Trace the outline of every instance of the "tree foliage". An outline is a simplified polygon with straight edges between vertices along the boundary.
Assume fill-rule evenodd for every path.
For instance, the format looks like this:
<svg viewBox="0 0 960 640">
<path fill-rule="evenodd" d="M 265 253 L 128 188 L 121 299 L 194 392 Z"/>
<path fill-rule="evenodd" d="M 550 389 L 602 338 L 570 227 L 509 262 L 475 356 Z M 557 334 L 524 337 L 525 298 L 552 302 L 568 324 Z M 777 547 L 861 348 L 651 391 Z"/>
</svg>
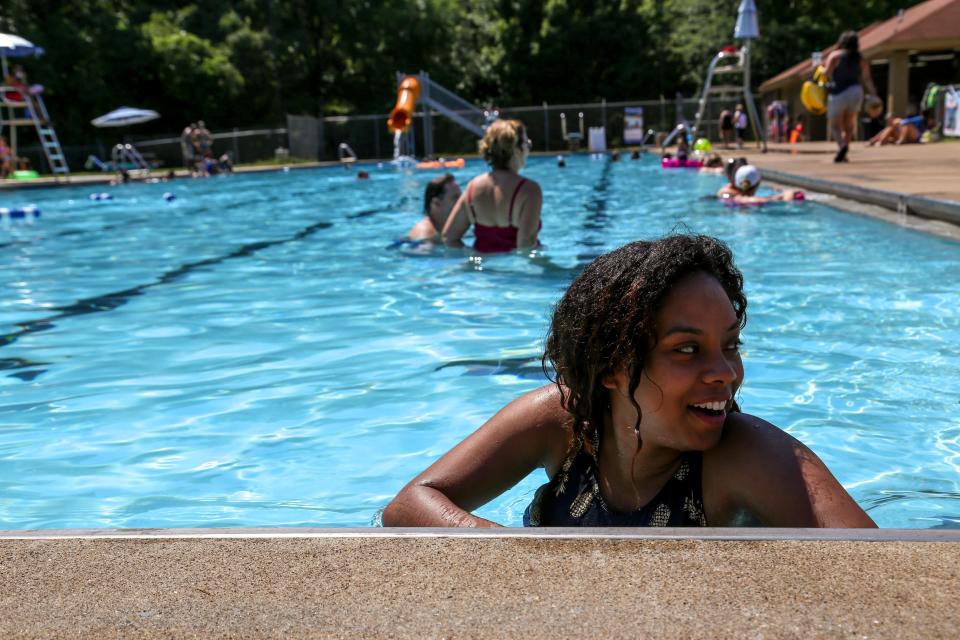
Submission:
<svg viewBox="0 0 960 640">
<path fill-rule="evenodd" d="M 156 108 L 165 118 L 145 127 L 168 132 L 201 117 L 215 127 L 275 124 L 287 113 L 385 112 L 392 104 L 396 71 L 428 71 L 435 80 L 477 103 L 507 105 L 673 97 L 677 91 L 690 95 L 697 89 L 712 53 L 732 41 L 738 0 L 346 0 L 205 0 L 199 3 L 162 0 L 5 0 L 0 31 L 17 33 L 46 48 L 46 56 L 25 62 L 32 81 L 47 85 L 46 96 L 64 138 L 90 138 L 89 119 L 122 105 Z M 754 78 L 761 81 L 834 42 L 842 30 L 859 28 L 894 15 L 904 3 L 885 0 L 825 4 L 811 0 L 758 0 L 761 34 L 754 55 Z"/>
</svg>

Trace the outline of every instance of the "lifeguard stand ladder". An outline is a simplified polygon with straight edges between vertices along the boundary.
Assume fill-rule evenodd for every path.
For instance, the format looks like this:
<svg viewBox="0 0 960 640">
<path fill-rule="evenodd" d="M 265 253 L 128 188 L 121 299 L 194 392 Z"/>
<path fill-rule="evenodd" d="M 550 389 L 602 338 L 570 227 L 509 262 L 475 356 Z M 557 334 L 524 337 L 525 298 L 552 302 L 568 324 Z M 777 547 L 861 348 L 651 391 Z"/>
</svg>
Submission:
<svg viewBox="0 0 960 640">
<path fill-rule="evenodd" d="M 18 88 L 4 86 L 0 88 L 0 133 L 9 126 L 11 148 L 16 156 L 18 127 L 33 125 L 37 132 L 39 141 L 51 172 L 55 175 L 68 175 L 70 171 L 57 136 L 41 95 L 32 95 Z M 11 94 L 21 96 L 19 101 L 10 98 Z M 24 113 L 17 113 L 21 108 Z"/>
<path fill-rule="evenodd" d="M 716 54 L 710 63 L 701 93 L 692 134 L 693 138 L 703 137 L 701 126 L 707 122 L 712 124 L 720 122 L 712 120 L 706 121 L 707 107 L 711 96 L 720 96 L 724 99 L 735 97 L 746 106 L 753 134 L 759 148 L 766 152 L 767 148 L 764 129 L 761 125 L 750 86 L 750 42 L 748 39 L 739 50 L 722 50 Z M 714 77 L 718 75 L 734 76 L 741 75 L 743 84 L 730 83 L 713 85 Z"/>
</svg>

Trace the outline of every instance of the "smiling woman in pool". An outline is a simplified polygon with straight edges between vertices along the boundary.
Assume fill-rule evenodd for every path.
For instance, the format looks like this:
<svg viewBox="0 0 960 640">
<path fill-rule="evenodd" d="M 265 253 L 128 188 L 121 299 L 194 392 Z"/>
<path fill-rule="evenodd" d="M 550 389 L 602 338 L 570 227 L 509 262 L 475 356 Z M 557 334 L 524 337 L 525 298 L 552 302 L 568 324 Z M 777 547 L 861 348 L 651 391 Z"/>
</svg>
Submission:
<svg viewBox="0 0 960 640">
<path fill-rule="evenodd" d="M 499 526 L 469 513 L 516 484 L 538 466 L 545 467 L 550 480 L 538 490 L 524 517 L 525 524 L 550 526 L 718 526 L 750 523 L 794 527 L 876 527 L 815 454 L 796 439 L 762 419 L 741 412 L 734 399 L 743 379 L 739 334 L 747 319 L 741 272 L 735 268 L 729 248 L 710 237 L 678 235 L 651 242 L 635 242 L 598 258 L 575 280 L 556 307 L 544 355 L 556 371 L 556 381 L 509 404 L 473 434 L 408 484 L 383 512 L 386 526 Z"/>
</svg>

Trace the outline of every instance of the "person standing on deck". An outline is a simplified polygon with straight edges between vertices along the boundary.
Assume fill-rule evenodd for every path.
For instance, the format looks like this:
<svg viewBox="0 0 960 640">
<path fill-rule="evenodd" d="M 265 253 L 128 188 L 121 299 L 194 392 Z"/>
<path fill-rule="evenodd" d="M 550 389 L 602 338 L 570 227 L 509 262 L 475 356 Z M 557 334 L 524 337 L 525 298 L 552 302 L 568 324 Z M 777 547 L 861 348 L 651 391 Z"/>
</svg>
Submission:
<svg viewBox="0 0 960 640">
<path fill-rule="evenodd" d="M 838 146 L 838 151 L 834 159 L 835 163 L 847 161 L 849 145 L 853 138 L 857 118 L 864 96 L 864 83 L 872 95 L 877 93 L 871 76 L 869 64 L 859 51 L 858 34 L 853 31 L 846 31 L 841 35 L 836 49 L 828 55 L 825 67 L 825 73 L 829 80 L 829 90 L 827 114 L 830 130 Z"/>
<path fill-rule="evenodd" d="M 742 149 L 748 123 L 748 118 L 745 110 L 743 104 L 737 104 L 736 109 L 733 115 L 733 121 L 736 132 L 737 149 Z"/>
<path fill-rule="evenodd" d="M 196 127 L 196 123 L 191 123 L 182 131 L 180 138 L 180 142 L 184 167 L 193 173 L 195 167 L 195 156 L 193 142 L 193 133 Z"/>
</svg>

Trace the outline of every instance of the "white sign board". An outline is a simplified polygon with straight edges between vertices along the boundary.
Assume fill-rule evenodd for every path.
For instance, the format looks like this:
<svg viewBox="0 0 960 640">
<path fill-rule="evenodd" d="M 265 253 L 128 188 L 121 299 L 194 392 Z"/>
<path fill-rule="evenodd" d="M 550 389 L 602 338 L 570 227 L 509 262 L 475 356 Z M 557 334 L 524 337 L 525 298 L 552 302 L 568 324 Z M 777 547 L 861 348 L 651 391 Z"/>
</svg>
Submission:
<svg viewBox="0 0 960 640">
<path fill-rule="evenodd" d="M 589 150 L 592 152 L 599 152 L 606 151 L 605 127 L 589 127 L 588 134 Z"/>
<path fill-rule="evenodd" d="M 955 87 L 950 86 L 947 90 L 945 97 L 944 108 L 943 132 L 944 136 L 960 137 L 960 94 Z"/>
</svg>

